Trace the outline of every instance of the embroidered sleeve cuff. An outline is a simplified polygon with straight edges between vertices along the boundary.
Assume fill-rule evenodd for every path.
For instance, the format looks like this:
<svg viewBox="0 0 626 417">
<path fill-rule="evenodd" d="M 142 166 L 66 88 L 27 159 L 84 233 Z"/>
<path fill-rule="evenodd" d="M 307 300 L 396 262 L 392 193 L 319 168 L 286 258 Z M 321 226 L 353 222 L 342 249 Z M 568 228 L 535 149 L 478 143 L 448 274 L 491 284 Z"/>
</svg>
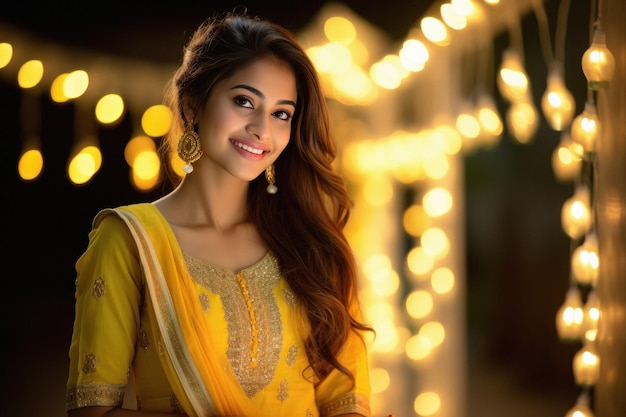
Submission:
<svg viewBox="0 0 626 417">
<path fill-rule="evenodd" d="M 320 408 L 320 417 L 333 417 L 345 414 L 355 413 L 366 417 L 370 415 L 370 408 L 368 399 L 364 396 L 353 393 L 349 393 L 341 397 L 330 403 L 322 405 Z"/>
<path fill-rule="evenodd" d="M 125 385 L 113 385 L 89 383 L 73 386 L 67 388 L 66 397 L 66 410 L 70 410 L 88 406 L 121 406 L 123 402 L 125 391 Z"/>
</svg>

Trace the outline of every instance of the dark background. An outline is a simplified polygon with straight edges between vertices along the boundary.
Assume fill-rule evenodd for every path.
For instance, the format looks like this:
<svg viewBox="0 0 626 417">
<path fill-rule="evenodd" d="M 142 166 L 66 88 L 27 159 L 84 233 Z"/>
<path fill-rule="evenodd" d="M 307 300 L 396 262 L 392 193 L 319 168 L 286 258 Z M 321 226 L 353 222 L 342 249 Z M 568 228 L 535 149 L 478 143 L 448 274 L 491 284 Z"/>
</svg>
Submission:
<svg viewBox="0 0 626 417">
<path fill-rule="evenodd" d="M 497 148 L 477 152 L 465 158 L 468 366 L 468 416 L 564 415 L 574 403 L 579 391 L 573 381 L 570 362 L 579 346 L 558 342 L 553 320 L 567 290 L 570 243 L 560 227 L 561 204 L 572 195 L 572 184 L 557 183 L 552 173 L 550 157 L 561 135 L 549 129 L 543 119 L 533 144 L 523 146 L 513 143 L 506 130 Z M 113 128 L 99 128 L 100 146 L 107 161 L 119 160 L 121 164 L 107 163 L 89 184 L 79 187 L 69 184 L 64 170 L 73 140 L 74 106 L 53 104 L 41 96 L 41 140 L 46 161 L 42 177 L 28 184 L 20 180 L 15 167 L 21 151 L 20 109 L 21 93 L 14 83 L 0 82 L 0 139 L 5 146 L 0 153 L 3 184 L 2 210 L 7 232 L 3 234 L 2 256 L 7 267 L 3 275 L 0 304 L 0 327 L 5 335 L 3 377 L 6 416 L 63 416 L 67 355 L 73 318 L 74 263 L 86 246 L 91 219 L 98 209 L 160 197 L 161 190 L 140 194 L 130 186 L 122 151 L 132 129 L 129 117 Z M 23 2 L 0 14 L 0 23 L 5 22 L 49 40 L 101 52 L 176 64 L 192 29 L 216 11 L 230 10 L 241 2 L 220 1 L 159 3 L 117 2 L 102 3 L 55 1 L 40 5 Z M 431 1 L 353 1 L 341 2 L 389 35 L 391 40 L 401 40 L 426 9 Z M 579 60 L 588 45 L 589 4 L 573 0 L 568 20 L 565 83 L 576 98 L 577 114 L 582 110 L 586 88 Z M 250 13 L 267 17 L 296 32 L 307 24 L 324 2 L 247 1 Z M 537 21 L 532 13 L 522 21 L 527 68 L 531 78 L 536 105 L 545 87 L 546 70 L 538 36 Z M 552 32 L 556 23 L 558 0 L 545 1 Z M 505 32 L 494 39 L 497 60 L 510 40 Z M 496 97 L 503 115 L 506 105 Z"/>
</svg>

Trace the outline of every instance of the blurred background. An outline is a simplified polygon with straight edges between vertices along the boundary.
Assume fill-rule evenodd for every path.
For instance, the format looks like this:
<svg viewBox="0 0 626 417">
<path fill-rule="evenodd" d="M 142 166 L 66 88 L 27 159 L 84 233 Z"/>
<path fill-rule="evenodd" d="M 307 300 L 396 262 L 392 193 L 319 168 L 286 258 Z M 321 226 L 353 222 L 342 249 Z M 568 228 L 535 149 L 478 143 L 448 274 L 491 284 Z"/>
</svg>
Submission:
<svg viewBox="0 0 626 417">
<path fill-rule="evenodd" d="M 376 414 L 470 417 L 562 416 L 571 409 L 582 391 L 572 372 L 572 359 L 581 346 L 580 337 L 567 341 L 558 335 L 554 320 L 571 284 L 570 257 L 582 235 L 564 230 L 561 214 L 563 205 L 580 186 L 591 185 L 591 163 L 575 151 L 566 162 L 555 160 L 558 149 L 572 149 L 565 143 L 572 118 L 582 112 L 589 95 L 580 59 L 588 48 L 597 6 L 594 1 L 532 0 L 469 1 L 321 1 L 291 2 L 254 0 L 171 3 L 58 1 L 37 5 L 22 3 L 0 13 L 0 43 L 11 43 L 13 55 L 0 70 L 0 135 L 7 147 L 0 154 L 3 169 L 4 261 L 13 265 L 2 281 L 1 325 L 5 332 L 3 378 L 6 416 L 64 416 L 67 355 L 73 322 L 75 262 L 85 248 L 93 216 L 102 208 L 156 199 L 169 188 L 149 176 L 142 176 L 134 149 L 149 150 L 160 141 L 162 126 L 150 127 L 150 109 L 157 122 L 168 119 L 159 107 L 167 79 L 181 60 L 182 48 L 195 28 L 206 18 L 244 4 L 252 14 L 271 19 L 293 31 L 318 66 L 329 101 L 339 153 L 337 165 L 346 178 L 357 205 L 347 231 L 362 269 L 364 312 L 380 333 L 372 348 L 373 406 Z M 514 57 L 527 75 L 529 113 L 513 114 L 515 100 L 497 78 L 506 58 Z M 571 96 L 570 109 L 553 119 L 547 118 L 540 102 L 554 74 Z M 57 101 L 51 91 L 59 75 L 81 70 L 90 77 L 85 93 Z M 100 97 L 118 93 L 126 105 L 119 118 L 109 122 L 97 121 L 93 114 Z M 40 81 L 25 87 L 18 84 L 20 67 L 31 60 L 41 60 L 44 70 Z M 70 170 L 87 144 L 96 148 L 92 171 Z M 43 163 L 37 168 L 21 167 L 27 150 L 39 150 Z M 478 116 L 482 105 L 497 117 L 485 126 Z"/>
</svg>

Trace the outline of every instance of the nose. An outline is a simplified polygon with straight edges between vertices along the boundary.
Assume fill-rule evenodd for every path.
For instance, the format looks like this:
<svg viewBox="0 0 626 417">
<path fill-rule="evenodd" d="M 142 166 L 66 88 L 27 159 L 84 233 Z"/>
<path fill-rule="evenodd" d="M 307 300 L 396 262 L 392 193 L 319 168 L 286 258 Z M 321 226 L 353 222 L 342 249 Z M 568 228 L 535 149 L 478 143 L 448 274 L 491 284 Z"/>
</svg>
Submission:
<svg viewBox="0 0 626 417">
<path fill-rule="evenodd" d="M 264 139 L 270 137 L 270 128 L 269 115 L 265 115 L 259 112 L 252 117 L 247 126 L 247 132 L 259 139 Z"/>
</svg>

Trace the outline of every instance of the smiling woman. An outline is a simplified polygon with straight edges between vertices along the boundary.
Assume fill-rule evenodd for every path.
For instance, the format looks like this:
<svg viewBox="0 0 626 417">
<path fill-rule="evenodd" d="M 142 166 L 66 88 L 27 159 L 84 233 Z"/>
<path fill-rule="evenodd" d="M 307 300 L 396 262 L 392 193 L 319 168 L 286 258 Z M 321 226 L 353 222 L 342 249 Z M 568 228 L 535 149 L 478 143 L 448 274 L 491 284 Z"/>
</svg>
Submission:
<svg viewBox="0 0 626 417">
<path fill-rule="evenodd" d="M 162 145 L 165 161 L 175 152 L 188 166 L 182 178 L 170 170 L 174 190 L 155 201 L 104 209 L 96 215 L 86 251 L 77 261 L 76 313 L 71 346 L 66 408 L 70 417 L 96 417 L 110 415 L 247 416 L 370 416 L 367 348 L 363 336 L 372 329 L 361 322 L 354 257 L 343 231 L 352 205 L 341 177 L 332 168 L 335 153 L 326 105 L 314 67 L 292 35 L 280 26 L 242 13 L 228 13 L 203 22 L 186 47 L 183 61 L 170 83 L 167 96 L 174 123 Z M 134 410 L 122 409 L 125 391 L 132 377 L 137 399 Z"/>
</svg>

